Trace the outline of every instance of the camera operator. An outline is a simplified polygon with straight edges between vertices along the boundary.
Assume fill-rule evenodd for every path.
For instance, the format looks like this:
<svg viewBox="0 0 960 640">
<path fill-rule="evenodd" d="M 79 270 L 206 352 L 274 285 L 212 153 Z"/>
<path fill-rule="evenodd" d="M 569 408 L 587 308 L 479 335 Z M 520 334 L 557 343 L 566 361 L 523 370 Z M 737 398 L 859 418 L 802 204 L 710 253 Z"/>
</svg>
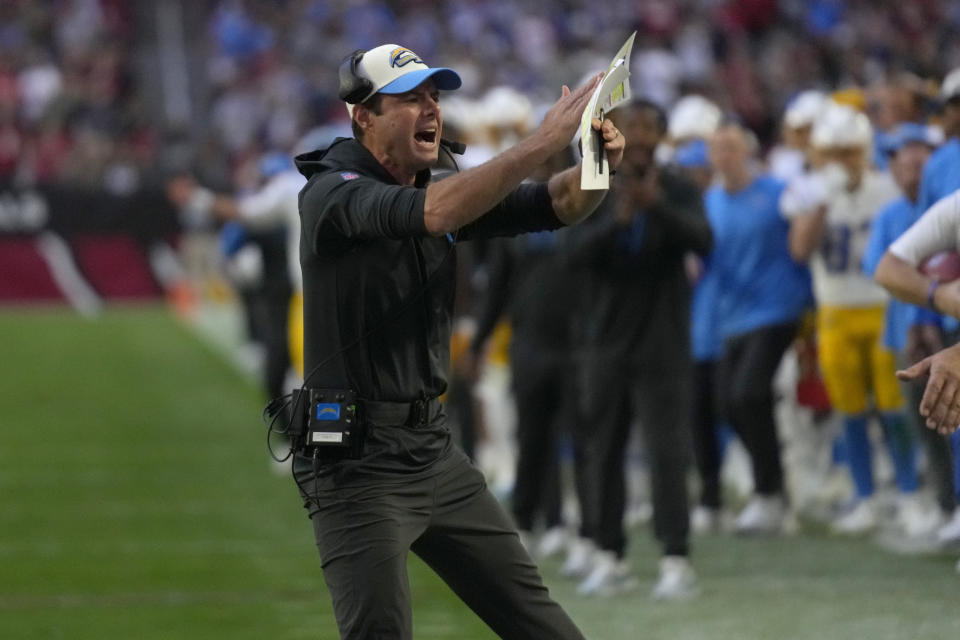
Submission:
<svg viewBox="0 0 960 640">
<path fill-rule="evenodd" d="M 413 550 L 502 638 L 582 638 L 581 633 L 549 594 L 504 510 L 486 487 L 482 474 L 452 442 L 445 413 L 436 398 L 446 390 L 457 243 L 468 239 L 559 228 L 587 217 L 603 198 L 605 191 L 580 191 L 580 166 L 553 175 L 547 183 L 521 185 L 521 181 L 571 140 L 600 75 L 572 92 L 566 87 L 533 135 L 482 165 L 430 184 L 430 167 L 437 165 L 443 123 L 439 90 L 457 89 L 462 81 L 451 68 L 428 68 L 413 51 L 391 44 L 352 54 L 341 67 L 341 98 L 348 102 L 355 137 L 297 157 L 298 168 L 309 179 L 300 199 L 302 230 L 300 252 L 304 281 L 305 385 L 310 388 L 348 390 L 356 395 L 362 433 L 360 445 L 328 453 L 315 446 L 298 450 L 293 469 L 313 526 L 340 633 L 343 638 L 412 638 L 411 601 L 406 569 L 408 550 Z M 592 124 L 602 134 L 612 170 L 618 167 L 625 140 L 610 120 Z"/>
</svg>

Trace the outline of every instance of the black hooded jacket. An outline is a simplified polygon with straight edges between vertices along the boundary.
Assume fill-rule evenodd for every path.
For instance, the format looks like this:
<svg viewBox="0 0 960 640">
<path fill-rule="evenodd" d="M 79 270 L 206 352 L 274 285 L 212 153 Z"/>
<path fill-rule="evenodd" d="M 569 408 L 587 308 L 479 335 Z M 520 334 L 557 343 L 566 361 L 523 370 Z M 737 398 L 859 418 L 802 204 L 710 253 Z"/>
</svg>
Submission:
<svg viewBox="0 0 960 640">
<path fill-rule="evenodd" d="M 687 367 L 690 356 L 690 303 L 691 289 L 684 266 L 685 253 L 692 252 L 704 257 L 712 250 L 713 236 L 703 209 L 701 194 L 693 182 L 670 168 L 663 168 L 658 173 L 661 196 L 657 202 L 635 216 L 631 225 L 620 225 L 613 213 L 619 194 L 615 188 L 589 223 L 571 230 L 574 239 L 570 256 L 576 263 L 588 266 L 590 286 L 584 287 L 584 307 L 588 309 L 585 340 L 592 348 L 663 370 L 669 365 Z"/>
<path fill-rule="evenodd" d="M 522 184 L 493 209 L 454 234 L 435 238 L 427 233 L 424 221 L 424 206 L 430 171 L 419 173 L 414 186 L 399 185 L 366 148 L 354 139 L 338 138 L 330 148 L 297 156 L 295 164 L 308 181 L 300 195 L 301 238 L 300 255 L 304 285 L 304 344 L 306 386 L 353 389 L 361 399 L 402 402 L 439 396 L 446 388 L 456 263 L 455 244 L 474 237 L 508 236 L 563 226 L 554 213 L 545 184 Z"/>
</svg>

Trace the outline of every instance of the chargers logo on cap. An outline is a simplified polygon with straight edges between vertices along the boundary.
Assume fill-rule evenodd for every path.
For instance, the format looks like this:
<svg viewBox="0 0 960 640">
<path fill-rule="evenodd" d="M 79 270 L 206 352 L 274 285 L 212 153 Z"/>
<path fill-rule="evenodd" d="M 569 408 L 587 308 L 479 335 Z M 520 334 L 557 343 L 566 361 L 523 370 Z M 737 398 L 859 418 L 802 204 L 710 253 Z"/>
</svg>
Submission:
<svg viewBox="0 0 960 640">
<path fill-rule="evenodd" d="M 391 52 L 390 57 L 390 63 L 391 67 L 402 67 L 411 62 L 422 64 L 424 64 L 417 54 L 404 47 L 398 47 Z"/>
</svg>

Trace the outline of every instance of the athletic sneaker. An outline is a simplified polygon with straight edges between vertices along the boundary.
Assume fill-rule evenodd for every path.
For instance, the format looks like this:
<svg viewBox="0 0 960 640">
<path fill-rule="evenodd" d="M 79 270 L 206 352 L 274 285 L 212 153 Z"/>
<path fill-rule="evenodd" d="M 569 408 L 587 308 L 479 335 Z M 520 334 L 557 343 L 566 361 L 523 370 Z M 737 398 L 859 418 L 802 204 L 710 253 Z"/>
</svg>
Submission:
<svg viewBox="0 0 960 640">
<path fill-rule="evenodd" d="M 708 507 L 701 505 L 697 505 L 694 509 L 691 515 L 691 527 L 694 533 L 701 534 L 715 533 L 721 530 L 721 514 L 719 509 Z"/>
<path fill-rule="evenodd" d="M 579 579 L 585 577 L 591 569 L 591 561 L 595 550 L 595 546 L 591 540 L 579 537 L 575 537 L 568 543 L 568 554 L 560 570 L 561 575 L 568 578 Z"/>
<path fill-rule="evenodd" d="M 915 538 L 929 538 L 934 536 L 939 527 L 943 526 L 944 522 L 943 515 L 939 507 L 918 492 L 900 495 L 897 502 L 897 524 L 908 537 Z"/>
<path fill-rule="evenodd" d="M 557 526 L 547 529 L 542 535 L 537 546 L 536 550 L 538 558 L 547 558 L 558 554 L 567 546 L 567 531 L 561 526 Z"/>
<path fill-rule="evenodd" d="M 878 523 L 875 504 L 871 499 L 862 499 L 857 502 L 854 507 L 846 513 L 835 520 L 831 525 L 831 531 L 838 534 L 847 535 L 860 535 L 865 534 L 875 529 Z"/>
<path fill-rule="evenodd" d="M 955 509 L 950 520 L 944 525 L 937 530 L 936 536 L 936 540 L 939 545 L 945 547 L 952 547 L 960 545 L 960 507 Z"/>
<path fill-rule="evenodd" d="M 606 596 L 630 590 L 638 585 L 638 581 L 631 573 L 629 564 L 623 559 L 618 559 L 615 553 L 611 551 L 597 551 L 593 556 L 592 569 L 585 579 L 578 585 L 577 594 L 587 596 Z"/>
<path fill-rule="evenodd" d="M 648 524 L 651 521 L 653 512 L 652 504 L 647 501 L 630 506 L 627 510 L 624 517 L 624 521 L 626 526 L 631 528 Z"/>
<path fill-rule="evenodd" d="M 734 528 L 736 533 L 750 535 L 769 535 L 782 533 L 783 529 L 786 510 L 784 500 L 780 495 L 767 496 L 756 494 L 737 517 Z"/>
<path fill-rule="evenodd" d="M 682 600 L 696 596 L 699 591 L 697 584 L 696 575 L 690 562 L 685 556 L 665 556 L 660 560 L 659 571 L 659 578 L 651 593 L 652 598 L 656 600 Z"/>
</svg>

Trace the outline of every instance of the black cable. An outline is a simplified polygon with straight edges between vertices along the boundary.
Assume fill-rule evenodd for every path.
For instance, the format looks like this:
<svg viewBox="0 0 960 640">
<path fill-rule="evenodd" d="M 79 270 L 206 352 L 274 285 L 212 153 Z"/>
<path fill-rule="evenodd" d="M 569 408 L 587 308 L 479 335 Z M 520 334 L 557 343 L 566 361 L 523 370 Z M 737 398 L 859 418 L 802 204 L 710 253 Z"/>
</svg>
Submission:
<svg viewBox="0 0 960 640">
<path fill-rule="evenodd" d="M 271 437 L 274 434 L 285 435 L 289 438 L 290 422 L 288 421 L 285 428 L 281 430 L 273 428 L 276 422 L 293 403 L 293 393 L 289 393 L 274 399 L 265 407 L 261 415 L 262 420 L 266 425 L 266 419 L 269 414 L 271 419 L 267 429 L 266 438 L 267 449 L 274 461 L 281 463 L 286 461 L 292 456 L 294 451 L 292 443 L 287 452 L 282 458 L 278 457 L 273 447 Z M 275 412 L 271 414 L 271 408 L 274 408 Z M 288 414 L 292 419 L 292 414 Z"/>
</svg>

